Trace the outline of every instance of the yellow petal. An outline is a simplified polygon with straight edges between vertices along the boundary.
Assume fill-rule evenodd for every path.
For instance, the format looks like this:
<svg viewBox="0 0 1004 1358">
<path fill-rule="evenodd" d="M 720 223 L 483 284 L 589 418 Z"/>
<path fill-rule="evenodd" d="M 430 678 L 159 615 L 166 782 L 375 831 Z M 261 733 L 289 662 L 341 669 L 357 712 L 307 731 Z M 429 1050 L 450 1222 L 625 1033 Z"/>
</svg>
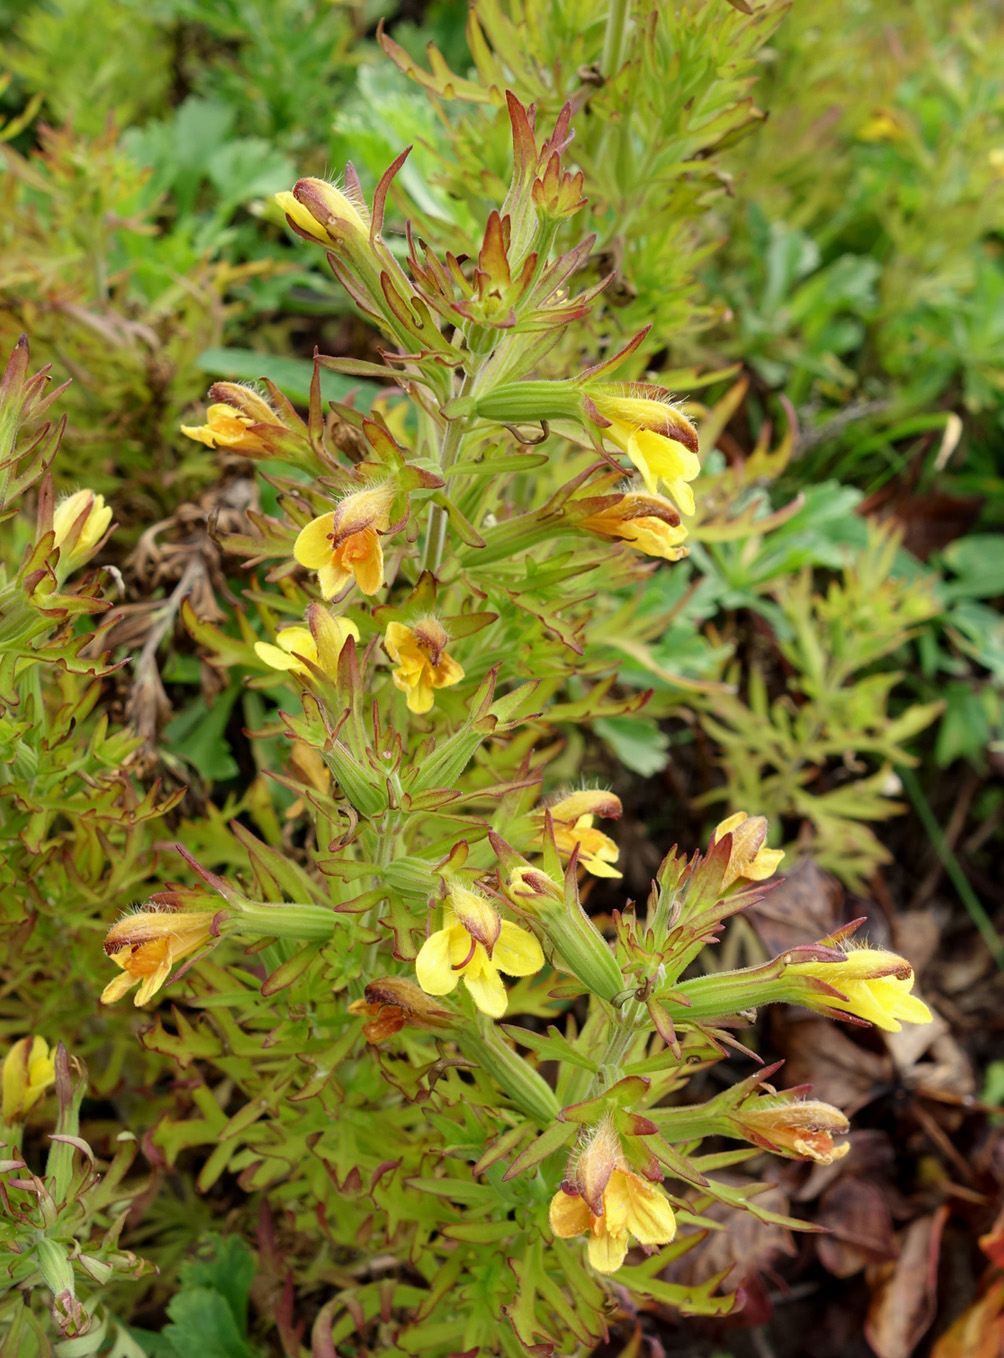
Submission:
<svg viewBox="0 0 1004 1358">
<path fill-rule="evenodd" d="M 618 879 L 624 876 L 621 872 L 602 859 L 590 854 L 582 854 L 579 861 L 593 876 L 612 879 Z"/>
<path fill-rule="evenodd" d="M 54 1055 L 50 1055 L 48 1044 L 43 1038 L 35 1036 L 21 1039 L 12 1045 L 3 1063 L 2 1072 L 2 1109 L 3 1121 L 8 1124 L 22 1119 L 55 1081 Z"/>
<path fill-rule="evenodd" d="M 540 944 L 534 935 L 520 928 L 510 921 L 503 921 L 499 935 L 493 951 L 493 961 L 497 968 L 509 975 L 519 977 L 535 974 L 543 967 L 545 958 Z"/>
<path fill-rule="evenodd" d="M 624 1181 L 623 1190 L 626 1206 L 625 1228 L 641 1243 L 647 1245 L 667 1244 L 674 1239 L 676 1232 L 676 1221 L 673 1209 L 661 1189 L 629 1171 L 615 1171 L 613 1178 L 619 1177 Z"/>
<path fill-rule="evenodd" d="M 128 971 L 123 971 L 106 985 L 100 997 L 100 1004 L 111 1004 L 123 997 L 138 982 L 138 977 L 131 975 Z"/>
<path fill-rule="evenodd" d="M 443 688 L 452 686 L 461 681 L 465 676 L 465 672 L 461 666 L 453 657 L 444 653 L 435 671 L 434 688 Z"/>
<path fill-rule="evenodd" d="M 590 1229 L 590 1213 L 587 1205 L 581 1196 L 572 1195 L 559 1190 L 552 1199 L 549 1210 L 549 1222 L 553 1234 L 560 1238 L 571 1238 Z"/>
<path fill-rule="evenodd" d="M 392 621 L 387 626 L 383 644 L 392 661 L 399 662 L 401 658 L 401 647 L 413 638 L 413 634 L 410 628 L 399 622 Z"/>
<path fill-rule="evenodd" d="M 318 581 L 323 597 L 330 599 L 340 593 L 352 578 L 351 572 L 344 569 L 333 561 L 329 560 L 317 567 Z"/>
<path fill-rule="evenodd" d="M 609 1274 L 617 1271 L 623 1263 L 627 1252 L 628 1242 L 627 1233 L 612 1234 L 607 1228 L 603 1218 L 596 1219 L 588 1244 L 588 1255 L 591 1265 L 599 1272 Z"/>
<path fill-rule="evenodd" d="M 430 711 L 434 703 L 434 696 L 432 686 L 424 681 L 424 671 L 420 673 L 417 681 L 413 684 L 399 676 L 399 672 L 395 671 L 392 675 L 395 684 L 406 693 L 406 705 L 409 711 L 417 715 L 421 715 Z"/>
<path fill-rule="evenodd" d="M 333 551 L 331 537 L 333 531 L 334 513 L 327 513 L 314 519 L 300 531 L 294 544 L 294 556 L 298 563 L 306 568 L 318 570 L 324 565 L 330 562 Z"/>
<path fill-rule="evenodd" d="M 374 529 L 367 529 L 355 536 L 364 540 L 358 553 L 352 552 L 352 565 L 356 581 L 361 591 L 367 595 L 373 595 L 383 587 L 384 565 L 382 549 L 379 537 Z"/>
<path fill-rule="evenodd" d="M 291 655 L 271 643 L 261 642 L 255 642 L 254 647 L 256 656 L 272 669 L 283 671 L 305 672 L 305 666 Z"/>
<path fill-rule="evenodd" d="M 350 636 L 357 642 L 361 639 L 358 628 L 352 620 L 344 617 L 333 617 L 328 610 L 317 603 L 313 603 L 308 608 L 307 613 L 320 667 L 333 678 L 337 676 L 338 660 L 341 652 Z"/>
<path fill-rule="evenodd" d="M 459 974 L 453 970 L 450 959 L 451 929 L 447 928 L 433 933 L 425 942 L 419 952 L 415 963 L 417 979 L 423 990 L 429 995 L 444 995 L 452 992 L 458 984 Z"/>
<path fill-rule="evenodd" d="M 505 1013 L 507 1006 L 507 993 L 496 968 L 486 960 L 479 967 L 477 955 L 480 945 L 476 951 L 475 962 L 465 969 L 463 974 L 465 983 L 477 1007 L 491 1018 L 499 1018 Z"/>
<path fill-rule="evenodd" d="M 134 1004 L 138 1007 L 148 1002 L 163 986 L 169 978 L 173 963 L 173 959 L 169 955 L 152 973 L 143 977 L 134 999 Z"/>
</svg>

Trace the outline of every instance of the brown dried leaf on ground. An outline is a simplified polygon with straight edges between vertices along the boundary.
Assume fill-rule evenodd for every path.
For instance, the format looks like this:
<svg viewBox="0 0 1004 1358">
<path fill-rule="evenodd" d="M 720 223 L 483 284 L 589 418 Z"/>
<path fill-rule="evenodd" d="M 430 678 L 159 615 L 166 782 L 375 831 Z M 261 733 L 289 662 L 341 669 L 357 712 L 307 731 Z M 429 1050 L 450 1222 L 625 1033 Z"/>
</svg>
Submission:
<svg viewBox="0 0 1004 1358">
<path fill-rule="evenodd" d="M 792 947 L 825 937 L 840 924 L 844 892 L 838 880 L 818 867 L 811 858 L 802 858 L 760 902 L 748 910 L 747 914 L 764 948 L 770 956 L 777 956 Z"/>
<path fill-rule="evenodd" d="M 1004 1278 L 997 1277 L 936 1342 L 932 1348 L 930 1358 L 1004 1358 Z"/>
<path fill-rule="evenodd" d="M 1004 1354 L 1004 1232 L 1004 1211 L 1002 1211 L 990 1231 L 979 1239 L 980 1248 L 991 1263 L 982 1280 L 977 1297 L 936 1342 L 931 1350 L 931 1358 L 1002 1358 Z"/>
<path fill-rule="evenodd" d="M 795 1019 L 786 1010 L 772 1014 L 772 1039 L 778 1053 L 786 1059 L 785 1082 L 788 1087 L 811 1083 L 813 1097 L 835 1105 L 850 1117 L 874 1098 L 877 1091 L 889 1085 L 894 1075 L 893 1063 L 887 1055 L 868 1050 L 846 1036 L 843 1029 L 827 1019 L 817 1018 Z"/>
<path fill-rule="evenodd" d="M 878 1358 L 909 1358 L 934 1319 L 937 1307 L 937 1273 L 941 1234 L 949 1211 L 946 1205 L 934 1213 L 918 1218 L 903 1231 L 899 1256 L 894 1263 L 879 1266 L 868 1275 L 873 1294 L 865 1325 L 865 1336 Z"/>
<path fill-rule="evenodd" d="M 820 1261 L 829 1273 L 837 1277 L 848 1277 L 870 1265 L 890 1263 L 897 1256 L 897 1244 L 890 1210 L 881 1187 L 874 1181 L 844 1175 L 826 1191 L 821 1198 L 815 1217 L 817 1224 L 825 1227 L 830 1234 L 817 1239 L 816 1244 Z"/>
</svg>

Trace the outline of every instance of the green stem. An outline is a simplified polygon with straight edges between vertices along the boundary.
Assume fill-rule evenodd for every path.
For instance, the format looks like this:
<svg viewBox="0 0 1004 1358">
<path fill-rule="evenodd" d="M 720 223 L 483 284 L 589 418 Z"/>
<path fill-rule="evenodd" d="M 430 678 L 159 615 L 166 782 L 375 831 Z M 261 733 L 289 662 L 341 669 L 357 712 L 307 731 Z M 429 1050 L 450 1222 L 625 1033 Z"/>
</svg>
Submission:
<svg viewBox="0 0 1004 1358">
<path fill-rule="evenodd" d="M 430 506 L 426 538 L 420 570 L 430 570 L 435 576 L 441 565 L 447 540 L 448 524 L 448 513 L 440 506 L 434 504 Z M 456 460 L 462 444 L 468 421 L 461 416 L 448 422 L 439 457 L 440 469 L 445 472 Z M 465 395 L 472 384 L 468 373 L 461 384 L 459 396 Z"/>
<path fill-rule="evenodd" d="M 630 0 L 611 0 L 608 14 L 600 65 L 600 71 L 605 79 L 609 79 L 618 72 L 622 64 L 626 38 L 626 27 L 630 9 Z"/>
<path fill-rule="evenodd" d="M 304 941 L 323 941 L 331 938 L 337 923 L 337 917 L 330 908 L 310 903 L 263 902 L 247 902 L 228 916 L 225 932 L 262 938 L 272 937 L 287 938 Z"/>
</svg>

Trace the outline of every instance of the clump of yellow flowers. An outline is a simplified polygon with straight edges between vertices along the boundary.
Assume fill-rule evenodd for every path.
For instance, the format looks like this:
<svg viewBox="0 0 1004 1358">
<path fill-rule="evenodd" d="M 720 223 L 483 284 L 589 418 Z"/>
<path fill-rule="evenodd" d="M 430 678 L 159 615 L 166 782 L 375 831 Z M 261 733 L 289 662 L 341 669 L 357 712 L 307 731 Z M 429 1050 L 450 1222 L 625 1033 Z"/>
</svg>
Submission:
<svg viewBox="0 0 1004 1358">
<path fill-rule="evenodd" d="M 566 167 L 570 109 L 542 136 L 533 112 L 509 94 L 514 169 L 508 194 L 466 252 L 439 254 L 409 228 L 399 249 L 387 246 L 383 219 L 400 156 L 368 199 L 350 166 L 341 187 L 305 178 L 277 200 L 297 236 L 324 249 L 348 296 L 383 336 L 383 364 L 318 356 L 308 409 L 299 412 L 275 390 L 216 383 L 205 421 L 185 428 L 204 447 L 260 459 L 277 514 L 248 514 L 255 534 L 222 542 L 258 568 L 237 638 L 196 619 L 189 624 L 213 664 L 240 671 L 269 697 L 264 735 L 291 751 L 282 769 L 265 770 L 283 792 L 285 817 L 261 812 L 262 841 L 241 819 L 211 852 L 238 867 L 231 880 L 207 869 L 180 845 L 199 889 L 166 891 L 110 927 L 104 947 L 115 974 L 101 998 L 150 1004 L 179 971 L 208 1010 L 241 998 L 266 1065 L 275 1059 L 258 1017 L 292 993 L 274 1042 L 293 1029 L 313 1070 L 308 1093 L 287 1098 L 281 1076 L 231 1119 L 229 1137 L 256 1125 L 255 1144 L 238 1163 L 243 1177 L 297 1175 L 287 1138 L 325 1164 L 335 1185 L 366 1185 L 370 1215 L 343 1239 L 324 1217 L 339 1255 L 408 1237 L 413 1276 L 475 1291 L 490 1276 L 494 1324 L 511 1317 L 519 1344 L 558 1343 L 552 1317 L 590 1312 L 580 1334 L 597 1340 L 608 1274 L 639 1298 L 660 1298 L 661 1263 L 692 1246 L 706 1204 L 748 1205 L 716 1171 L 732 1157 L 700 1153 L 703 1138 L 730 1137 L 745 1149 L 831 1165 L 848 1153 L 846 1116 L 829 1104 L 766 1083 L 776 1067 L 759 1068 L 701 1104 L 683 1102 L 690 1076 L 735 1052 L 736 1063 L 752 1055 L 734 1034 L 766 1004 L 794 1003 L 889 1031 L 931 1018 L 904 958 L 851 943 L 853 924 L 755 967 L 701 970 L 700 959 L 737 914 L 761 900 L 785 857 L 763 815 L 737 808 L 716 826 L 703 853 L 668 852 L 644 901 L 626 900 L 621 878 L 632 865 L 616 792 L 575 781 L 585 724 L 641 711 L 646 695 L 617 686 L 625 655 L 635 662 L 660 627 L 636 609 L 636 588 L 682 559 L 700 523 L 700 435 L 679 401 L 657 383 L 611 376 L 632 363 L 640 336 L 584 372 L 548 380 L 538 370 L 572 323 L 594 311 L 602 285 L 574 292 L 589 246 L 554 254 L 561 227 L 581 206 L 582 174 Z M 382 382 L 368 409 L 320 399 L 321 369 Z M 448 1337 L 456 1351 L 495 1350 L 476 1319 Z M 95 501 L 79 502 L 72 522 L 79 539 L 102 526 Z M 240 967 L 240 992 L 220 990 L 225 967 Z M 235 938 L 251 944 L 244 962 L 230 951 Z M 301 1107 L 318 1098 L 303 1135 Z"/>
</svg>

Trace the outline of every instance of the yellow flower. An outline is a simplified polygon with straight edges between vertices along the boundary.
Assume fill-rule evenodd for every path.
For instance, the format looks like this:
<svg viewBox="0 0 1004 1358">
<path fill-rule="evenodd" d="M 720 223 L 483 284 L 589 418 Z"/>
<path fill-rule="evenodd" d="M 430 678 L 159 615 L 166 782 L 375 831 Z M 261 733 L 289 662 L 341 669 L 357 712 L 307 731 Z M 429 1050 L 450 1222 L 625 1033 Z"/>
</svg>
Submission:
<svg viewBox="0 0 1004 1358">
<path fill-rule="evenodd" d="M 687 530 L 680 525 L 680 517 L 674 505 L 662 496 L 630 492 L 622 495 L 617 503 L 579 520 L 578 527 L 606 536 L 622 539 L 644 554 L 675 562 L 688 554 L 688 549 L 681 545 L 687 536 Z"/>
<path fill-rule="evenodd" d="M 501 1017 L 507 1008 L 507 994 L 499 975 L 500 970 L 513 977 L 535 974 L 544 964 L 543 952 L 537 938 L 508 921 L 503 921 L 487 898 L 465 888 L 456 886 L 451 889 L 443 919 L 443 927 L 426 939 L 416 959 L 416 972 L 419 984 L 427 994 L 438 996 L 451 993 L 462 977 L 478 1008 L 493 1018 Z"/>
<path fill-rule="evenodd" d="M 932 1022 L 931 1012 L 921 999 L 911 993 L 914 979 L 912 967 L 904 958 L 886 951 L 866 948 L 849 948 L 841 961 L 813 961 L 788 963 L 784 973 L 785 979 L 804 977 L 820 980 L 842 993 L 833 996 L 809 990 L 798 993 L 797 1002 L 816 1009 L 848 1013 L 872 1023 L 886 1031 L 897 1032 L 901 1030 L 900 1020 L 913 1023 Z"/>
<path fill-rule="evenodd" d="M 549 1218 L 552 1233 L 561 1238 L 569 1238 L 588 1231 L 588 1258 L 593 1267 L 601 1273 L 613 1273 L 623 1265 L 632 1235 L 642 1245 L 653 1246 L 670 1243 L 676 1235 L 676 1222 L 672 1207 L 662 1190 L 633 1171 L 626 1161 L 612 1120 L 608 1115 L 598 1126 L 576 1166 L 572 1183 L 561 1187 L 550 1203 Z"/>
<path fill-rule="evenodd" d="M 133 986 L 140 984 L 134 1001 L 137 1006 L 145 1003 L 163 986 L 176 962 L 213 940 L 212 927 L 216 912 L 189 912 L 142 910 L 123 918 L 109 930 L 104 942 L 104 951 L 123 971 L 104 988 L 101 1003 L 114 1003 Z"/>
<path fill-rule="evenodd" d="M 344 241 L 353 239 L 369 241 L 370 215 L 362 195 L 350 188 L 347 193 L 324 181 L 314 178 L 305 178 L 298 181 L 293 190 L 276 194 L 275 199 L 298 234 L 316 243 L 329 248 Z"/>
<path fill-rule="evenodd" d="M 71 495 L 57 506 L 53 514 L 54 546 L 59 549 L 71 568 L 81 564 L 91 555 L 105 534 L 111 521 L 112 511 L 105 503 L 102 495 L 85 488 Z"/>
<path fill-rule="evenodd" d="M 294 556 L 302 566 L 317 571 L 322 594 L 328 599 L 338 594 L 353 577 L 364 594 L 373 595 L 383 586 L 383 554 L 379 535 L 389 528 L 389 513 L 394 495 L 394 486 L 388 482 L 368 490 L 352 493 L 341 501 L 335 510 L 315 518 L 301 530 L 294 545 Z"/>
<path fill-rule="evenodd" d="M 55 1052 L 50 1053 L 47 1042 L 39 1036 L 25 1037 L 14 1043 L 3 1062 L 0 1078 L 2 1085 L 2 1120 L 7 1125 L 23 1120 L 25 1116 L 55 1082 Z"/>
<path fill-rule="evenodd" d="M 417 714 L 428 712 L 433 704 L 433 690 L 453 686 L 464 678 L 464 670 L 446 651 L 447 633 L 437 620 L 428 616 L 410 628 L 398 622 L 389 622 L 383 646 L 398 667 L 391 673 L 395 686 L 405 693 L 408 710 Z"/>
<path fill-rule="evenodd" d="M 895 112 L 884 108 L 879 108 L 874 110 L 858 131 L 857 135 L 859 140 L 867 143 L 896 142 L 904 140 L 906 134 L 902 125 Z"/>
<path fill-rule="evenodd" d="M 829 1104 L 818 1100 L 773 1100 L 769 1097 L 760 1097 L 751 1104 L 739 1107 L 730 1115 L 743 1134 L 755 1143 L 775 1152 L 828 1164 L 844 1157 L 850 1150 L 850 1142 L 834 1144 L 833 1134 L 845 1134 L 849 1129 L 848 1119 L 840 1110 Z"/>
<path fill-rule="evenodd" d="M 740 878 L 755 882 L 764 881 L 773 876 L 784 856 L 784 851 L 768 849 L 765 845 L 768 827 L 767 819 L 761 816 L 749 817 L 745 812 L 738 812 L 722 822 L 716 827 L 710 842 L 712 849 L 728 833 L 733 839 L 728 865 L 723 880 L 723 887 L 727 887 Z"/>
<path fill-rule="evenodd" d="M 309 627 L 295 626 L 285 628 L 276 634 L 277 645 L 256 641 L 254 648 L 258 658 L 273 669 L 287 671 L 309 679 L 309 671 L 304 661 L 308 661 L 332 677 L 336 677 L 338 658 L 342 648 L 350 636 L 357 642 L 360 634 L 354 622 L 346 618 L 332 618 L 329 613 L 318 605 L 311 605 L 308 615 L 319 632 L 317 640 Z"/>
<path fill-rule="evenodd" d="M 644 393 L 662 390 L 628 383 L 590 388 L 589 398 L 599 415 L 609 423 L 601 428 L 602 433 L 626 453 L 641 474 L 650 493 L 656 495 L 659 481 L 664 482 L 670 495 L 682 512 L 691 516 L 695 511 L 693 492 L 688 483 L 698 475 L 700 468 L 697 433 L 690 421 L 671 405 Z"/>
<path fill-rule="evenodd" d="M 255 424 L 265 423 L 278 424 L 276 417 L 261 397 L 257 399 L 265 411 L 256 419 L 237 411 L 227 404 L 219 403 L 208 406 L 206 424 L 199 427 L 181 425 L 181 432 L 192 439 L 201 442 L 211 449 L 222 447 L 242 451 L 269 454 L 272 450 L 270 445 L 258 435 L 250 431 Z"/>
<path fill-rule="evenodd" d="M 578 845 L 580 862 L 593 876 L 619 878 L 623 875 L 613 866 L 619 856 L 619 850 L 615 842 L 593 825 L 595 814 L 615 818 L 620 816 L 622 809 L 619 799 L 612 794 L 599 790 L 583 790 L 568 795 L 551 804 L 547 809 L 552 818 L 555 843 L 559 853 L 569 857 Z M 540 836 L 544 834 L 544 812 L 537 815 Z"/>
</svg>

